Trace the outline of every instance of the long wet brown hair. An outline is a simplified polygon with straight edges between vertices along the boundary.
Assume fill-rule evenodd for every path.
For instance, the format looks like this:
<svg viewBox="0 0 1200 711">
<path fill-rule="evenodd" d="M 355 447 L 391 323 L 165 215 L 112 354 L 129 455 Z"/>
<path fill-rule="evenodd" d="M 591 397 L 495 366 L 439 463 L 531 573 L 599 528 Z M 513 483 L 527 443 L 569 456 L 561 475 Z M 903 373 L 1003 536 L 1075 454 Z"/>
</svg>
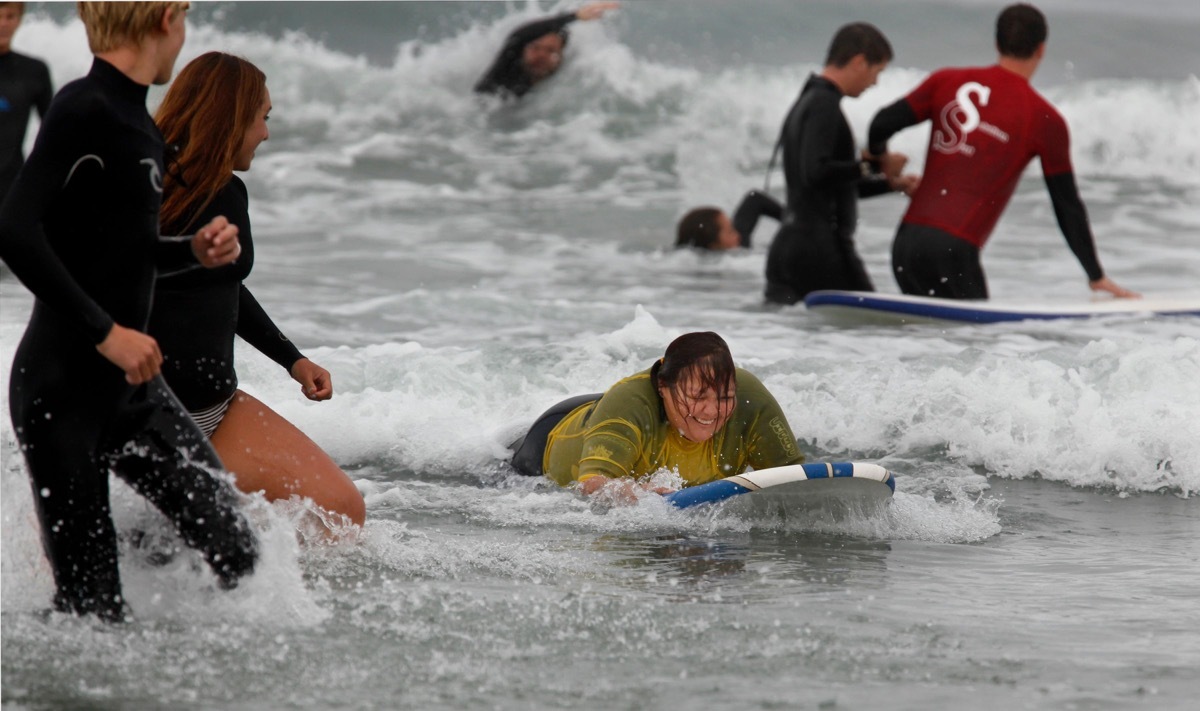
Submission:
<svg viewBox="0 0 1200 711">
<path fill-rule="evenodd" d="M 168 147 L 167 168 L 164 180 L 164 198 L 160 218 L 164 226 L 182 225 L 179 234 L 188 231 L 198 216 L 230 179 L 237 154 L 267 95 L 265 74 L 246 59 L 219 52 L 209 52 L 193 60 L 181 71 L 168 90 L 154 117 Z"/>
<path fill-rule="evenodd" d="M 664 357 L 651 367 L 651 377 L 657 391 L 657 387 L 665 387 L 677 402 L 683 399 L 681 395 L 682 382 L 689 371 L 693 372 L 701 385 L 723 395 L 731 386 L 736 390 L 735 368 L 731 353 L 726 342 L 715 332 L 693 332 L 678 337 L 668 345 Z"/>
</svg>

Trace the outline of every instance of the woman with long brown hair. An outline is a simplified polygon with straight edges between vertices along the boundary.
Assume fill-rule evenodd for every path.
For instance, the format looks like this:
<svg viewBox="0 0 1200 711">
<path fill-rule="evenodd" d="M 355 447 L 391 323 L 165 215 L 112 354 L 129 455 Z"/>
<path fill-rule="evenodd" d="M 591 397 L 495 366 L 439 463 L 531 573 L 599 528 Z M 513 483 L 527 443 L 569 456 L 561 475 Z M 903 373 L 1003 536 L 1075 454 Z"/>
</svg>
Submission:
<svg viewBox="0 0 1200 711">
<path fill-rule="evenodd" d="M 168 146 L 162 215 L 163 235 L 183 234 L 218 213 L 239 228 L 242 252 L 236 263 L 217 269 L 188 271 L 159 277 L 149 331 L 158 341 L 165 357 L 162 374 L 206 434 L 243 492 L 262 492 L 268 500 L 311 499 L 327 527 L 334 530 L 347 521 L 360 526 L 365 518 L 365 502 L 351 480 L 323 450 L 295 426 L 254 397 L 238 389 L 234 361 L 235 334 L 286 369 L 310 400 L 328 400 L 332 395 L 331 374 L 308 359 L 282 334 L 243 282 L 253 267 L 254 255 L 246 186 L 233 172 L 249 170 L 257 147 L 268 138 L 267 122 L 271 104 L 264 73 L 246 59 L 212 51 L 188 63 L 169 88 L 154 118 Z"/>
<path fill-rule="evenodd" d="M 630 494 L 636 480 L 663 469 L 676 471 L 688 487 L 743 473 L 748 468 L 761 469 L 803 463 L 804 459 L 782 409 L 764 385 L 751 373 L 735 366 L 726 342 L 715 332 L 694 332 L 677 337 L 651 367 L 623 379 L 601 394 L 578 396 L 562 402 L 542 414 L 522 440 L 514 444 L 512 466 L 521 474 L 547 477 L 563 486 L 576 485 L 585 494 L 597 493 L 616 480 L 618 496 Z"/>
</svg>

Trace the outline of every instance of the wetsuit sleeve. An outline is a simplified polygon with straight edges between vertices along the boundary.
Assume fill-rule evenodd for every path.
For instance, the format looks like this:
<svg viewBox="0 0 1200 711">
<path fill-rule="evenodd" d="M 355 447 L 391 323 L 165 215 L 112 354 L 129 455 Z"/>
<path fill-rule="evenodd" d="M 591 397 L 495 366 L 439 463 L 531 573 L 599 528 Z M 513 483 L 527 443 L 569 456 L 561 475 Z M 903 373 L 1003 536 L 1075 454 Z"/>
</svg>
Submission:
<svg viewBox="0 0 1200 711">
<path fill-rule="evenodd" d="M 91 164 L 72 165 L 77 156 L 79 126 L 98 127 L 105 119 L 92 117 L 90 125 L 83 116 L 63 117 L 58 114 L 49 114 L 42 127 L 29 157 L 0 209 L 0 257 L 35 297 L 61 314 L 75 316 L 93 343 L 100 344 L 112 329 L 114 321 L 84 290 L 71 275 L 44 235 L 41 223 L 74 169 L 87 170 Z"/>
<path fill-rule="evenodd" d="M 491 93 L 508 87 L 508 79 L 515 70 L 515 65 L 520 62 L 525 46 L 543 36 L 550 33 L 556 32 L 577 19 L 575 13 L 571 12 L 531 22 L 520 26 L 510 33 L 504 45 L 489 69 L 476 83 L 474 91 L 482 93 Z"/>
<path fill-rule="evenodd" d="M 752 234 L 761 216 L 765 215 L 778 221 L 782 221 L 783 209 L 781 204 L 769 195 L 752 189 L 745 195 L 735 211 L 733 219 L 733 227 L 739 234 L 741 247 L 751 247 Z"/>
<path fill-rule="evenodd" d="M 1058 113 L 1048 106 L 1042 114 L 1043 119 L 1035 133 L 1035 138 L 1044 176 L 1058 223 L 1070 248 L 1086 272 L 1090 281 L 1101 279 L 1104 275 L 1098 259 L 1086 210 L 1077 188 L 1070 157 L 1070 136 L 1066 123 Z"/>
<path fill-rule="evenodd" d="M 575 479 L 581 481 L 596 475 L 602 475 L 610 478 L 631 476 L 636 471 L 646 449 L 651 448 L 665 425 L 661 416 L 661 405 L 650 389 L 645 387 L 643 380 L 628 379 L 611 387 L 598 402 L 588 418 Z"/>
<path fill-rule="evenodd" d="M 887 152 L 887 143 L 892 136 L 905 128 L 915 125 L 920 122 L 907 98 L 903 98 L 879 111 L 871 122 L 868 133 L 868 152 L 874 156 L 879 156 Z"/>
<path fill-rule="evenodd" d="M 293 365 L 304 356 L 273 322 L 245 284 L 240 285 L 238 321 L 236 334 L 269 358 L 290 372 Z"/>
<path fill-rule="evenodd" d="M 897 132 L 920 122 L 910 103 L 908 98 L 903 98 L 878 112 L 873 119 L 868 132 L 868 152 L 874 156 L 879 156 L 887 152 L 887 141 Z M 859 197 L 870 197 L 893 191 L 884 176 L 871 176 L 863 180 L 859 187 Z"/>
<path fill-rule="evenodd" d="M 1083 267 L 1090 281 L 1095 281 L 1104 277 L 1104 273 L 1099 262 L 1086 210 L 1078 191 L 1073 173 L 1069 172 L 1044 177 L 1051 198 L 1056 218 L 1070 248 Z"/>
<path fill-rule="evenodd" d="M 637 459 L 642 447 L 643 436 L 642 429 L 634 422 L 628 419 L 616 417 L 600 419 L 586 434 L 579 463 L 577 480 L 582 481 L 593 476 L 600 475 L 610 478 L 630 476 L 634 470 Z"/>
</svg>

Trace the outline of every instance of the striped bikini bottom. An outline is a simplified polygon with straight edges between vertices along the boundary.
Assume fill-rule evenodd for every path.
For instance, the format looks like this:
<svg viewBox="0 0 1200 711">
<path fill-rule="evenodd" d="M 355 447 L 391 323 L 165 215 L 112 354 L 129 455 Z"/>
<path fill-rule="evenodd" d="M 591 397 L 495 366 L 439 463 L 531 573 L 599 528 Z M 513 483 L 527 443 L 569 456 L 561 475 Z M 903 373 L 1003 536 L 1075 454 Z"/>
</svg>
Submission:
<svg viewBox="0 0 1200 711">
<path fill-rule="evenodd" d="M 209 408 L 196 411 L 190 411 L 189 414 L 199 427 L 206 437 L 210 438 L 221 422 L 229 408 L 236 394 L 236 392 L 228 398 L 228 399 Z"/>
</svg>

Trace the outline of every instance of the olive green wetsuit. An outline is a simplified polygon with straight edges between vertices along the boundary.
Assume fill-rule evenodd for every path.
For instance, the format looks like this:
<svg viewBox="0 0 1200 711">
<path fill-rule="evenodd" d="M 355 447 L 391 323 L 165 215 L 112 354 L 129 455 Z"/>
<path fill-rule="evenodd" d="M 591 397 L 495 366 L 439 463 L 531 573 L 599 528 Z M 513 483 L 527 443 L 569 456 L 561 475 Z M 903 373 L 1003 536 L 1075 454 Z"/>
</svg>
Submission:
<svg viewBox="0 0 1200 711">
<path fill-rule="evenodd" d="M 648 369 L 617 382 L 597 401 L 577 406 L 550 431 L 541 468 L 547 477 L 563 486 L 598 475 L 609 477 L 640 477 L 662 469 L 677 470 L 688 487 L 738 474 L 750 467 L 760 469 L 801 463 L 805 460 L 784 414 L 773 396 L 752 373 L 736 368 L 737 404 L 725 426 L 706 442 L 690 442 L 669 424 L 660 396 L 653 385 Z"/>
</svg>

